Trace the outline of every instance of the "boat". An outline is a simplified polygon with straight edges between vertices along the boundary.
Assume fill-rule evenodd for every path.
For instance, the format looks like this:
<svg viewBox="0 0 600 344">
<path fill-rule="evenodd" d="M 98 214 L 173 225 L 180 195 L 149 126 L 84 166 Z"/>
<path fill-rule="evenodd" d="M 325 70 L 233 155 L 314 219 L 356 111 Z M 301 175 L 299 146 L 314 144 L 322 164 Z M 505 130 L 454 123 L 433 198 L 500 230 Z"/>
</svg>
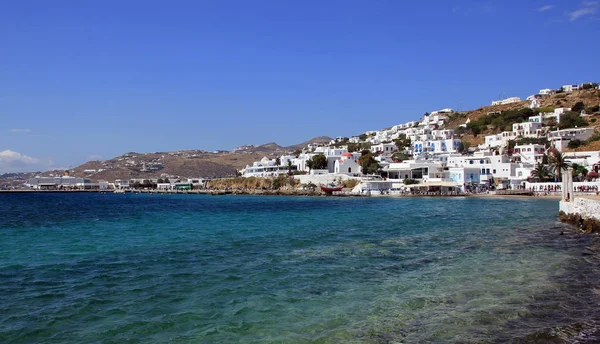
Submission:
<svg viewBox="0 0 600 344">
<path fill-rule="evenodd" d="M 343 187 L 344 186 L 326 185 L 328 186 L 320 185 L 321 191 L 327 193 L 331 193 L 335 191 L 342 191 Z"/>
</svg>

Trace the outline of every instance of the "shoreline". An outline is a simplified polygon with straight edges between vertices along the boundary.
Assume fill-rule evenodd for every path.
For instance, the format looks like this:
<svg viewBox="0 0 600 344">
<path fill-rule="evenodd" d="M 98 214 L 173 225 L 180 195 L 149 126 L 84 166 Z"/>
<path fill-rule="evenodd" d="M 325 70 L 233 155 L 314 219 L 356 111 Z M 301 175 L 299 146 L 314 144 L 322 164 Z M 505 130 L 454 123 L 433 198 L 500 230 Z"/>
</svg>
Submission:
<svg viewBox="0 0 600 344">
<path fill-rule="evenodd" d="M 319 191 L 291 190 L 176 190 L 172 191 L 160 190 L 120 190 L 116 193 L 115 190 L 38 190 L 16 189 L 14 190 L 0 190 L 0 194 L 46 194 L 55 193 L 59 194 L 66 193 L 95 193 L 106 194 L 110 193 L 119 194 L 155 194 L 180 195 L 184 194 L 199 195 L 211 195 L 215 196 L 234 195 L 282 196 L 305 196 L 320 197 L 324 196 L 331 197 L 357 197 L 390 198 L 437 197 L 451 198 L 458 197 L 501 198 L 527 198 L 554 199 L 559 200 L 563 197 L 557 194 L 541 195 L 507 194 L 485 193 L 473 194 L 469 193 L 453 194 L 438 194 L 434 193 L 426 194 L 367 194 L 341 193 L 327 194 Z M 592 194 L 578 194 L 577 197 L 600 200 L 600 196 Z"/>
</svg>

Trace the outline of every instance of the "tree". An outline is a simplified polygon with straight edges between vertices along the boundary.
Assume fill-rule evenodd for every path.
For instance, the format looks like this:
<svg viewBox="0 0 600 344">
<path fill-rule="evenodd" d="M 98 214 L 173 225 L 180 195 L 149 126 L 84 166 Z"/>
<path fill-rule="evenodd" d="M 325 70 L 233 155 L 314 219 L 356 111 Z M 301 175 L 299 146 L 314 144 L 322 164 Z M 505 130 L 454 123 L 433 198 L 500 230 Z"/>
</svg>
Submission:
<svg viewBox="0 0 600 344">
<path fill-rule="evenodd" d="M 307 161 L 307 166 L 311 169 L 326 169 L 327 167 L 327 159 L 323 154 L 319 154 L 312 157 L 312 158 Z"/>
<path fill-rule="evenodd" d="M 401 152 L 405 150 L 406 147 L 410 147 L 411 145 L 411 141 L 410 139 L 405 136 L 407 135 L 402 134 L 401 136 L 393 141 L 395 144 L 397 148 L 397 150 Z"/>
<path fill-rule="evenodd" d="M 364 174 L 374 174 L 378 172 L 381 167 L 378 163 L 374 158 L 370 151 L 363 151 L 363 155 L 359 158 L 359 165 L 361 166 L 363 175 Z"/>
<path fill-rule="evenodd" d="M 550 127 L 551 129 L 557 126 L 557 124 L 556 119 L 552 117 L 553 118 L 549 118 L 545 120 L 544 121 L 543 125 Z"/>
<path fill-rule="evenodd" d="M 573 170 L 572 171 L 572 175 L 575 181 L 576 180 L 581 181 L 585 178 L 588 173 L 588 171 L 585 167 L 575 163 L 574 162 L 571 166 Z"/>
<path fill-rule="evenodd" d="M 409 160 L 410 158 L 405 154 L 401 152 L 397 152 L 393 154 L 392 157 L 395 161 L 400 161 Z"/>
<path fill-rule="evenodd" d="M 571 149 L 575 149 L 579 147 L 583 143 L 582 141 L 578 139 L 575 139 L 570 141 L 569 142 L 567 146 L 567 147 Z"/>
<path fill-rule="evenodd" d="M 549 173 L 546 166 L 545 165 L 541 163 L 537 163 L 532 171 L 530 175 L 534 180 L 543 181 L 549 177 Z"/>
<path fill-rule="evenodd" d="M 559 130 L 560 129 L 564 129 L 578 127 L 584 127 L 588 126 L 588 124 L 586 120 L 582 118 L 578 112 L 569 111 L 561 115 L 560 122 L 558 125 Z"/>
<path fill-rule="evenodd" d="M 550 164 L 553 168 L 555 172 L 555 179 L 560 181 L 561 177 L 562 171 L 567 170 L 567 169 L 570 165 L 562 153 L 555 148 L 554 148 L 549 156 L 549 162 Z"/>
<path fill-rule="evenodd" d="M 292 175 L 292 164 L 291 160 L 288 160 L 288 166 L 287 164 L 288 170 L 288 175 Z"/>
<path fill-rule="evenodd" d="M 275 164 L 276 166 L 280 166 L 281 165 L 281 161 L 280 157 L 277 157 L 275 160 Z"/>
<path fill-rule="evenodd" d="M 481 127 L 477 124 L 479 123 L 470 122 L 472 123 L 467 124 L 467 127 L 471 132 L 474 136 L 475 138 L 481 131 Z"/>
<path fill-rule="evenodd" d="M 580 102 L 574 103 L 576 104 L 571 107 L 571 111 L 574 112 L 580 113 L 581 111 L 585 109 L 585 105 L 582 101 L 578 101 Z"/>
<path fill-rule="evenodd" d="M 457 147 L 457 151 L 462 154 L 466 153 L 470 147 L 470 143 L 468 142 L 460 142 L 458 146 Z"/>
</svg>

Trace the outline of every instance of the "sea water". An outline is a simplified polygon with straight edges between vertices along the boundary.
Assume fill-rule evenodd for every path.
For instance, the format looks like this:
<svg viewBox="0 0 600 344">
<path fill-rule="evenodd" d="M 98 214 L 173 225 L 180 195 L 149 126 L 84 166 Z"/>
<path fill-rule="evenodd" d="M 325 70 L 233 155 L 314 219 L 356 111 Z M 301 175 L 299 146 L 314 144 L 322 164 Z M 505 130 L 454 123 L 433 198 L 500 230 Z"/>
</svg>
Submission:
<svg viewBox="0 0 600 344">
<path fill-rule="evenodd" d="M 0 194 L 0 342 L 5 343 L 355 343 L 473 343 L 551 340 L 566 326 L 573 332 L 561 335 L 581 338 L 597 329 L 598 294 L 594 289 L 599 279 L 596 237 L 579 233 L 557 221 L 558 200 L 513 198 L 364 198 L 109 194 L 31 194 Z"/>
</svg>

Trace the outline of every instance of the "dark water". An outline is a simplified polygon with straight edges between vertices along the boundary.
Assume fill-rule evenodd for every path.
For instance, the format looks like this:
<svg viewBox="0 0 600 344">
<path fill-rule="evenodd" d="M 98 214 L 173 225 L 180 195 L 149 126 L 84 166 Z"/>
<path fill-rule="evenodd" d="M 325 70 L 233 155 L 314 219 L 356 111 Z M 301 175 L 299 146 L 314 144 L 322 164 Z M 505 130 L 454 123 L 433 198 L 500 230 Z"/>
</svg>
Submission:
<svg viewBox="0 0 600 344">
<path fill-rule="evenodd" d="M 5 343 L 233 343 L 498 343 L 597 342 L 600 296 L 596 287 L 600 279 L 598 252 L 600 246 L 595 236 L 580 234 L 557 221 L 557 200 L 464 198 L 434 199 L 373 199 L 274 197 L 239 197 L 73 194 L 0 194 L 0 342 Z"/>
</svg>

